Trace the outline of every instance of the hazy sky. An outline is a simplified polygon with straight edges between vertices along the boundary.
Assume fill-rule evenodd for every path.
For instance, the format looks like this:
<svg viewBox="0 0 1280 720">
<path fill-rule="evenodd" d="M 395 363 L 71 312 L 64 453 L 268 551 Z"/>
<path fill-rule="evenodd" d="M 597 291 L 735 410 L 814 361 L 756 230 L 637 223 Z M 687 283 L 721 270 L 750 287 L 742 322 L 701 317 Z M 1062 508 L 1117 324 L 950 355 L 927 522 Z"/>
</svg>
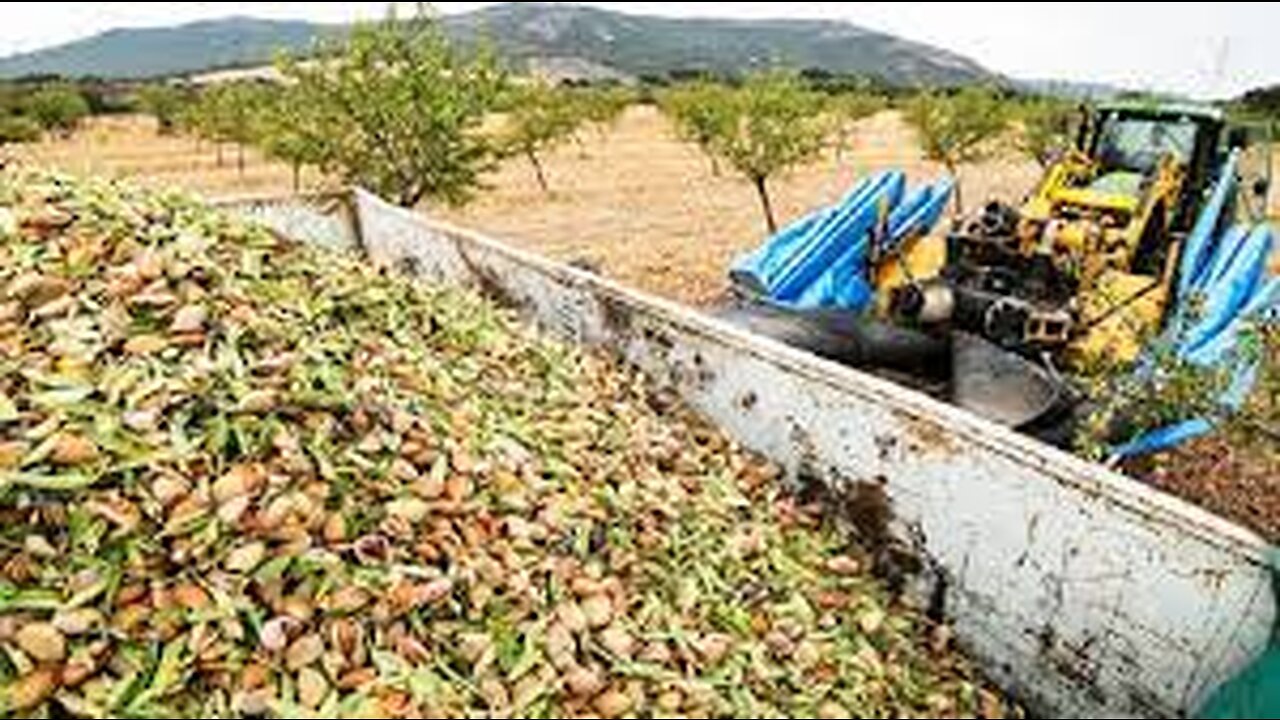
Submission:
<svg viewBox="0 0 1280 720">
<path fill-rule="evenodd" d="M 1280 3 L 971 3 L 601 2 L 592 4 L 626 11 L 674 15 L 837 18 L 961 52 L 998 72 L 1021 77 L 1044 77 L 1115 83 L 1135 88 L 1171 90 L 1202 96 L 1222 96 L 1263 84 L 1280 83 L 1280 49 L 1274 41 L 1280 28 Z M 388 3 L 216 2 L 165 3 L 77 2 L 8 3 L 2 4 L 5 21 L 0 24 L 0 55 L 39 48 L 119 26 L 157 25 L 233 14 L 332 21 L 381 16 Z M 445 12 L 455 12 L 489 4 L 481 2 L 440 2 L 435 5 Z"/>
</svg>

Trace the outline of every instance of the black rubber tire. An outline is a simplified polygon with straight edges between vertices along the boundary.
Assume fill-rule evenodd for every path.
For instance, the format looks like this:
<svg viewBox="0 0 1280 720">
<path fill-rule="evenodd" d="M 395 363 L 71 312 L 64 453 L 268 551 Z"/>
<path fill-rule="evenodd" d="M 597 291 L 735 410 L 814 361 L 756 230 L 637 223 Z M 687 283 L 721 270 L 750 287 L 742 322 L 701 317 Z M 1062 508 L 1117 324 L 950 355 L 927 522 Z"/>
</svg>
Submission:
<svg viewBox="0 0 1280 720">
<path fill-rule="evenodd" d="M 945 336 L 935 336 L 891 325 L 868 318 L 857 312 L 831 309 L 793 310 L 747 299 L 736 301 L 714 312 L 717 317 L 756 333 L 808 351 L 825 358 L 860 368 L 881 369 L 918 376 L 928 381 L 945 381 L 950 375 L 951 357 L 949 339 Z"/>
</svg>

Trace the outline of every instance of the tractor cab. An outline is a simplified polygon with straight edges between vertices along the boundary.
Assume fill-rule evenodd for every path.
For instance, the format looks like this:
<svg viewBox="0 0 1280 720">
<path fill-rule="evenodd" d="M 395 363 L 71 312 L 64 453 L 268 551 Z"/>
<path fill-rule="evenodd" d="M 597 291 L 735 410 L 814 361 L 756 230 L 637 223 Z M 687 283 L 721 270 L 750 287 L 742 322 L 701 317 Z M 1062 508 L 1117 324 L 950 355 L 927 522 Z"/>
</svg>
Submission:
<svg viewBox="0 0 1280 720">
<path fill-rule="evenodd" d="M 1065 362 L 1128 362 L 1135 359 L 1147 338 L 1159 329 L 1171 298 L 1182 240 L 1193 225 L 1233 142 L 1223 143 L 1225 116 L 1215 108 L 1173 103 L 1149 104 L 1130 102 L 1101 105 L 1084 114 L 1075 146 L 1048 169 L 1037 187 L 1019 207 L 994 202 L 947 237 L 946 259 L 936 277 L 896 292 L 895 315 L 912 322 L 941 316 L 927 301 L 941 302 L 949 311 L 940 314 L 946 324 L 987 339 L 1004 349 L 1037 359 L 1048 355 Z"/>
<path fill-rule="evenodd" d="M 1144 180 L 1157 174 L 1163 161 L 1181 168 L 1181 189 L 1169 220 L 1171 230 L 1186 230 L 1193 220 L 1200 197 L 1223 157 L 1222 135 L 1225 124 L 1222 112 L 1216 109 L 1192 105 L 1166 104 L 1113 103 L 1100 106 L 1086 116 L 1081 124 L 1077 144 L 1078 151 L 1093 161 L 1096 175 L 1090 186 L 1090 190 L 1140 197 Z"/>
</svg>

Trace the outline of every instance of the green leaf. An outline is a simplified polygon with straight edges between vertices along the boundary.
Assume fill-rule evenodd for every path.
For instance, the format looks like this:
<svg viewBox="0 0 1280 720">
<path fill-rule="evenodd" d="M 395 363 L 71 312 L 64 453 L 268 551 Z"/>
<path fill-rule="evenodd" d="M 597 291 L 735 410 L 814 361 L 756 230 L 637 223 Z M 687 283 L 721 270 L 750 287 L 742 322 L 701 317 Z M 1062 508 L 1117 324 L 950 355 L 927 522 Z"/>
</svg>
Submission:
<svg viewBox="0 0 1280 720">
<path fill-rule="evenodd" d="M 7 394 L 0 394 L 0 423 L 10 423 L 18 420 L 20 416 L 17 406 L 13 399 Z"/>
<path fill-rule="evenodd" d="M 68 471 L 57 475 L 23 472 L 8 472 L 0 473 L 0 492 L 15 487 L 23 487 L 31 489 L 56 492 L 70 492 L 87 489 L 99 481 L 100 476 Z"/>
</svg>

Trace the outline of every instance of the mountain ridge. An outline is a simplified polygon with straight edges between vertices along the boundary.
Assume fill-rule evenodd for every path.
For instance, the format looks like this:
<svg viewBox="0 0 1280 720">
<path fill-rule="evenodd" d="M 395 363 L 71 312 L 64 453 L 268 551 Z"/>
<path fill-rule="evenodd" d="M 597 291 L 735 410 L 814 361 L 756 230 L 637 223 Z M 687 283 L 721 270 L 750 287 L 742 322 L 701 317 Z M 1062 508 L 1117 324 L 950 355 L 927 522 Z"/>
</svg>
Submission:
<svg viewBox="0 0 1280 720">
<path fill-rule="evenodd" d="M 586 5 L 512 2 L 484 7 L 467 13 L 441 16 L 443 25 L 452 37 L 465 41 L 487 36 L 501 55 L 520 67 L 548 58 L 572 58 L 628 76 L 666 76 L 674 72 L 704 71 L 729 75 L 775 65 L 873 77 L 893 85 L 948 85 L 999 81 L 999 77 L 972 60 L 954 52 L 841 21 L 814 19 L 768 19 L 675 18 L 625 13 Z M 258 64 L 269 61 L 276 51 L 303 52 L 318 38 L 342 32 L 345 27 L 300 20 L 271 20 L 237 15 L 162 27 L 116 28 L 63 44 L 0 58 L 0 78 L 46 74 L 70 77 L 94 76 L 112 79 L 140 79 L 190 74 L 216 68 Z"/>
</svg>

